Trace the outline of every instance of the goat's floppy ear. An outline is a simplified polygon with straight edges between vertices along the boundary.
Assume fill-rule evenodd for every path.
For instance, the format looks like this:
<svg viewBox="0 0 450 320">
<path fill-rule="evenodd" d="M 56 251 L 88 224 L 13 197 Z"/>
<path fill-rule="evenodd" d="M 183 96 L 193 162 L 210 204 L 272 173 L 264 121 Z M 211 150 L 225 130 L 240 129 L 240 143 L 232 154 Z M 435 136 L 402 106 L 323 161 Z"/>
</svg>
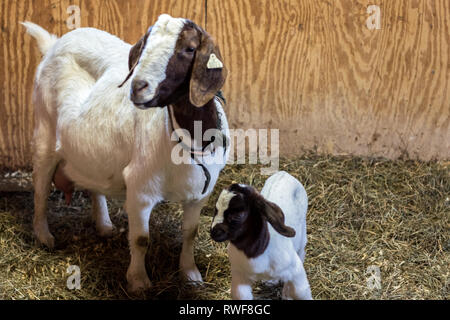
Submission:
<svg viewBox="0 0 450 320">
<path fill-rule="evenodd" d="M 192 72 L 190 83 L 190 102 L 197 107 L 203 107 L 208 101 L 212 99 L 217 92 L 222 88 L 227 76 L 227 70 L 224 65 L 222 57 L 218 48 L 209 34 L 205 31 L 201 29 L 201 42 L 196 52 Z"/>
<path fill-rule="evenodd" d="M 267 200 L 255 190 L 253 196 L 252 194 L 254 208 L 271 224 L 274 229 L 282 235 L 288 237 L 294 237 L 296 233 L 294 229 L 290 227 L 285 225 L 285 217 L 283 212 L 279 206 L 272 202 Z"/>
<path fill-rule="evenodd" d="M 144 48 L 146 44 L 148 37 L 150 34 L 152 27 L 150 27 L 145 35 L 130 49 L 128 62 L 129 72 L 127 76 L 123 82 L 119 85 L 119 88 L 123 86 L 126 82 L 132 75 L 139 61 L 139 59 L 142 54 Z"/>
</svg>

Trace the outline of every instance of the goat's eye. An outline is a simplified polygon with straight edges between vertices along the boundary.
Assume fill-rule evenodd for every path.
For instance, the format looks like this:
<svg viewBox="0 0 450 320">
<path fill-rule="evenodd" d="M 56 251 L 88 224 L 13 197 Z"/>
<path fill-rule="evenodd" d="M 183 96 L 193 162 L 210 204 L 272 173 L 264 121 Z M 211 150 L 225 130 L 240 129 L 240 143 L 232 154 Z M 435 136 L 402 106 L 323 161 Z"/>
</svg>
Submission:
<svg viewBox="0 0 450 320">
<path fill-rule="evenodd" d="M 193 53 L 195 50 L 196 49 L 192 47 L 188 47 L 187 49 L 186 47 L 186 52 L 191 53 Z"/>
<path fill-rule="evenodd" d="M 239 213 L 234 213 L 234 214 L 230 216 L 230 221 L 233 222 L 241 222 L 245 219 L 246 215 L 245 212 L 237 212 Z"/>
</svg>

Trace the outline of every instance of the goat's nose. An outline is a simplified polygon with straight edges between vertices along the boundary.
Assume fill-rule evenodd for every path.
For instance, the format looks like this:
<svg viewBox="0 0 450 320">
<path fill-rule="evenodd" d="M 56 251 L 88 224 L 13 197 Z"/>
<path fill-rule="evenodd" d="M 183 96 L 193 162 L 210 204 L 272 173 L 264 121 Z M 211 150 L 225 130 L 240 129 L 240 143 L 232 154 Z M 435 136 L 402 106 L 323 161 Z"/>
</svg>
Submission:
<svg viewBox="0 0 450 320">
<path fill-rule="evenodd" d="M 226 240 L 227 240 L 227 233 L 223 228 L 218 225 L 217 225 L 211 229 L 210 232 L 211 237 L 214 241 L 218 242 L 222 242 Z"/>
<path fill-rule="evenodd" d="M 148 83 L 147 81 L 143 80 L 134 80 L 132 83 L 132 89 L 135 94 L 138 93 L 143 90 L 147 88 L 149 84 Z"/>
</svg>

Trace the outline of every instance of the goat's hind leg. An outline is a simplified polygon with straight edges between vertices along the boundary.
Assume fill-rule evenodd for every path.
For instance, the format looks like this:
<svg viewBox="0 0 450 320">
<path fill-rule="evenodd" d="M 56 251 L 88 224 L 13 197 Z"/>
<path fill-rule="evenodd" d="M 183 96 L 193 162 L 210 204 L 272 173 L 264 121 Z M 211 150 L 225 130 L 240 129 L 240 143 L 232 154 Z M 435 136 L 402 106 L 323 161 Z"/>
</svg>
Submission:
<svg viewBox="0 0 450 320">
<path fill-rule="evenodd" d="M 34 199 L 34 206 L 33 229 L 38 241 L 50 248 L 54 248 L 54 236 L 50 233 L 47 220 L 47 206 L 48 198 L 52 181 L 59 159 L 56 155 L 54 150 L 52 150 L 46 146 L 40 145 L 34 145 L 33 166 Z"/>
<path fill-rule="evenodd" d="M 113 229 L 114 227 L 110 219 L 109 213 L 108 211 L 106 199 L 104 195 L 93 192 L 91 192 L 92 206 L 92 217 L 95 223 L 98 234 L 102 237 L 111 237 L 113 233 Z"/>
</svg>

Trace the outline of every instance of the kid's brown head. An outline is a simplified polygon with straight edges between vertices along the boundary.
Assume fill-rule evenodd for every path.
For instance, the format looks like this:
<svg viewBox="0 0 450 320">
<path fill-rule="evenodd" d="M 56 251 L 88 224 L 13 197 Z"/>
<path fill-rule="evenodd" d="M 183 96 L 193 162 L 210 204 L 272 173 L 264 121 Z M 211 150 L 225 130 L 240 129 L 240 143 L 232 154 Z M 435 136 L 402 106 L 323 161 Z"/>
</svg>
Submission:
<svg viewBox="0 0 450 320">
<path fill-rule="evenodd" d="M 284 236 L 289 237 L 295 236 L 295 230 L 285 225 L 284 221 L 285 219 L 283 212 L 276 204 L 267 200 L 254 188 L 248 185 L 236 184 L 232 184 L 228 189 L 224 189 L 220 195 L 216 204 L 215 211 L 210 233 L 213 240 L 219 242 L 229 240 L 238 248 L 242 250 L 249 258 L 257 256 L 263 253 L 268 244 L 270 236 L 268 230 L 267 222 L 271 224 L 276 231 Z"/>
</svg>

